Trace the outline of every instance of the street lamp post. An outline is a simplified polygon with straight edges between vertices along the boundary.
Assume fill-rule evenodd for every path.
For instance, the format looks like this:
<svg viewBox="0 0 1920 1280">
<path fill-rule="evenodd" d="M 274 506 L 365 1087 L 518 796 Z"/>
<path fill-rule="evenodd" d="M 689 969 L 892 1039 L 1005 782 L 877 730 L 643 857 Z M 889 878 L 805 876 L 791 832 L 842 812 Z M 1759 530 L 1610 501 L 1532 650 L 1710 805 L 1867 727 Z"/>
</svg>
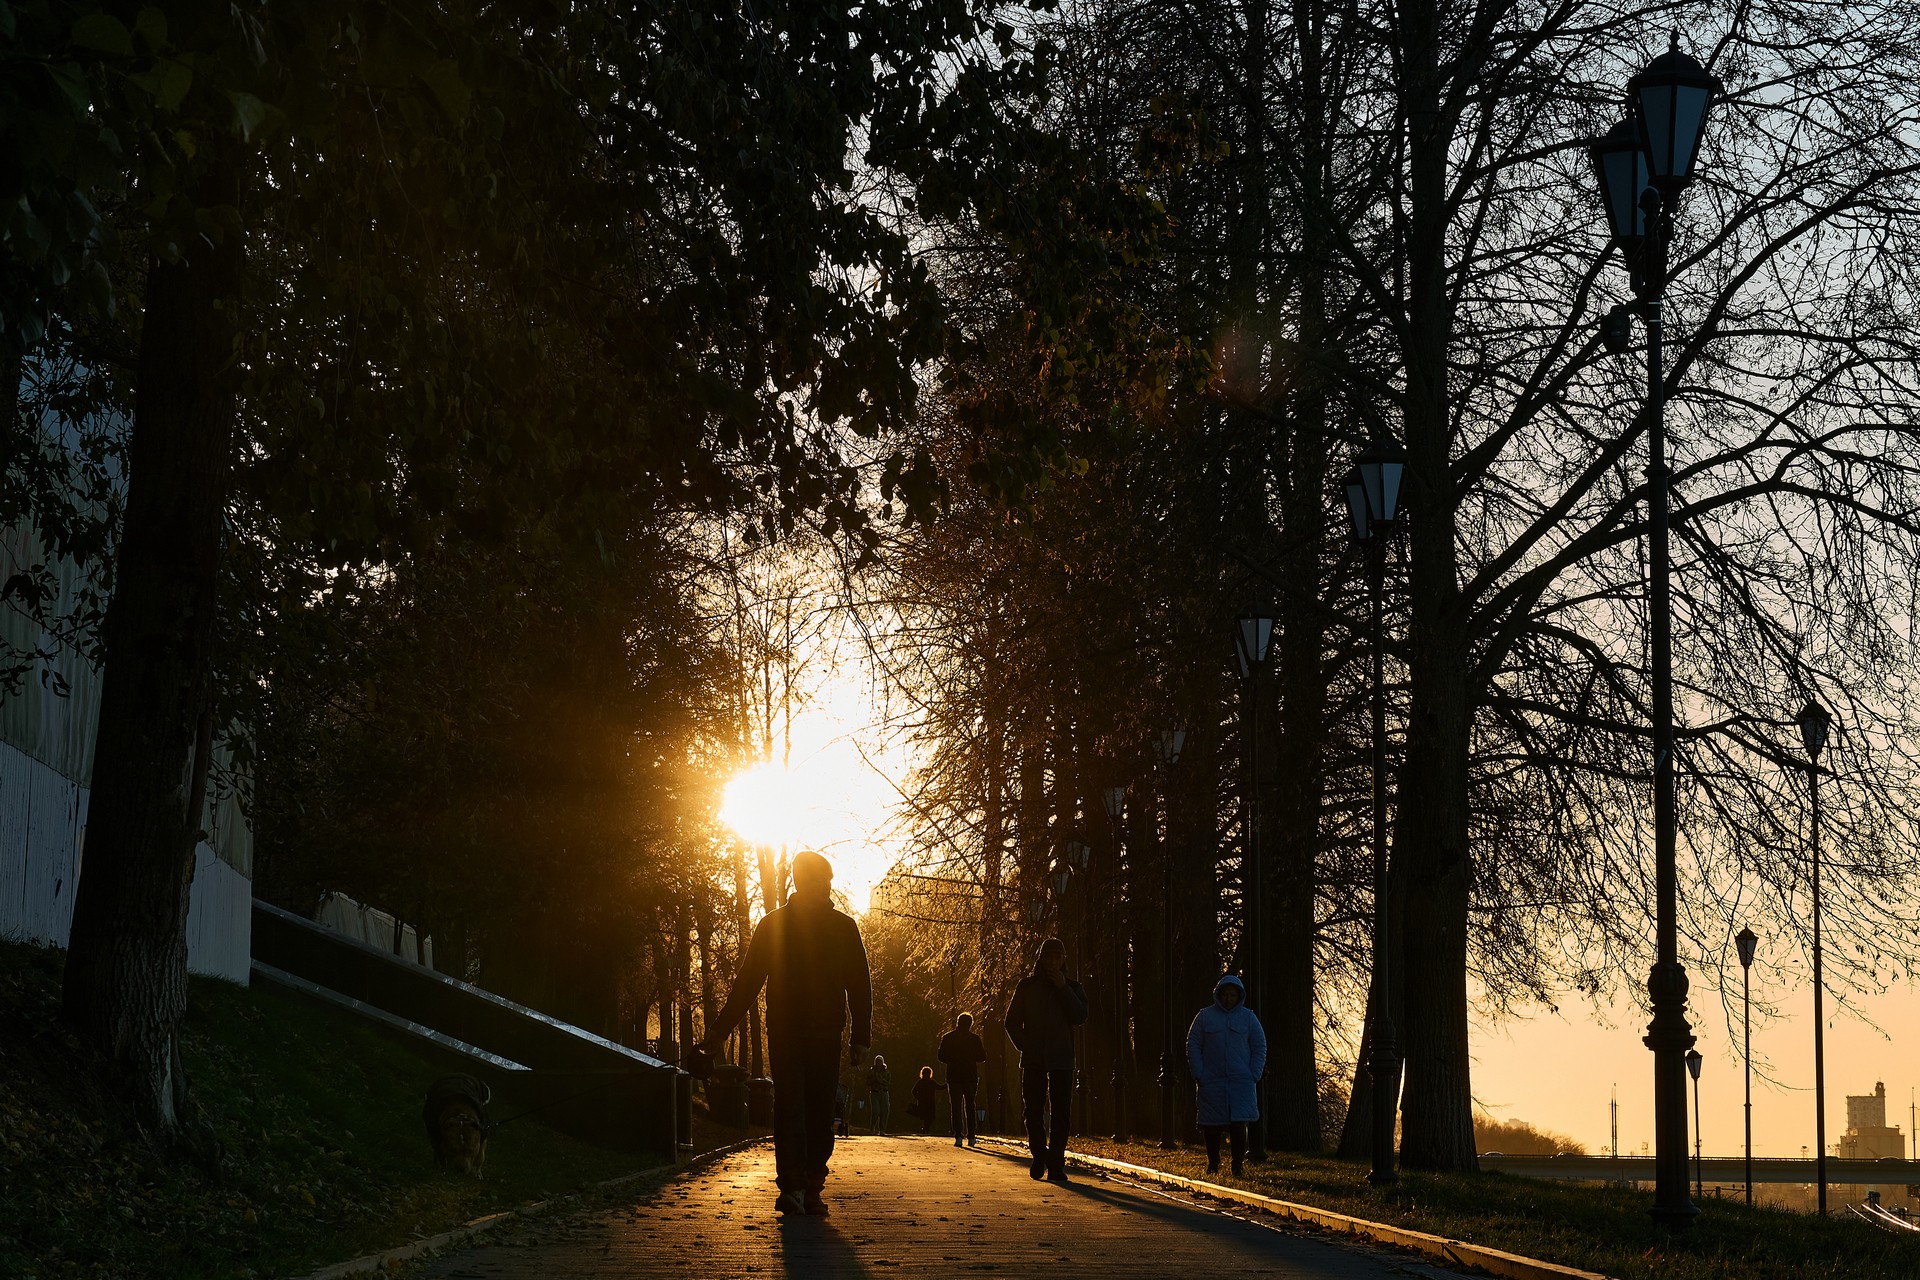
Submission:
<svg viewBox="0 0 1920 1280">
<path fill-rule="evenodd" d="M 1751 1051 L 1750 1028 L 1750 971 L 1755 955 L 1758 938 L 1749 928 L 1743 927 L 1735 939 L 1743 972 L 1743 1052 L 1745 1079 L 1745 1193 L 1747 1206 L 1751 1207 L 1753 1200 L 1752 1152 Z"/>
<path fill-rule="evenodd" d="M 1126 789 L 1118 786 L 1104 789 L 1102 795 L 1103 807 L 1109 820 L 1112 850 L 1109 881 L 1114 957 L 1112 1086 L 1114 1101 L 1114 1142 L 1118 1144 L 1130 1141 L 1127 1114 L 1128 996 L 1126 931 L 1122 924 L 1120 883 L 1122 844 L 1121 825 Z"/>
<path fill-rule="evenodd" d="M 1827 1187 L 1824 1091 L 1824 1033 L 1820 889 L 1821 854 L 1820 845 L 1821 812 L 1819 786 L 1819 756 L 1826 743 L 1831 722 L 1831 715 L 1816 702 L 1809 701 L 1799 714 L 1798 721 L 1803 743 L 1809 757 L 1810 839 L 1812 906 L 1812 956 L 1814 1011 L 1817 1211 L 1822 1216 L 1827 1215 Z"/>
<path fill-rule="evenodd" d="M 1235 626 L 1236 655 L 1245 690 L 1245 723 L 1247 774 L 1242 810 L 1245 963 L 1241 966 L 1249 989 L 1248 1007 L 1257 1014 L 1264 1008 L 1267 945 L 1263 857 L 1260 842 L 1259 792 L 1260 676 L 1265 666 L 1275 620 L 1261 608 L 1250 606 Z M 1249 1127 L 1249 1157 L 1257 1163 L 1266 1159 L 1267 1089 L 1265 1074 L 1255 1082 L 1256 1117 Z"/>
<path fill-rule="evenodd" d="M 1677 882 L 1669 538 L 1670 477 L 1665 444 L 1662 310 L 1675 208 L 1692 175 L 1708 111 L 1721 86 L 1698 62 L 1679 51 L 1677 31 L 1668 50 L 1627 83 L 1631 118 L 1589 145 L 1614 241 L 1622 247 L 1647 335 L 1647 393 L 1643 416 L 1648 440 L 1650 643 L 1656 873 L 1657 957 L 1647 982 L 1653 1013 L 1644 1041 L 1655 1057 L 1655 1219 L 1675 1228 L 1688 1226 L 1699 1211 L 1688 1197 L 1686 1161 L 1685 1054 L 1694 1042 L 1686 1012 L 1688 981 L 1677 955 Z M 1621 350 L 1630 338 L 1629 308 L 1615 308 L 1602 332 L 1610 349 Z"/>
<path fill-rule="evenodd" d="M 1174 1132 L 1175 1090 L 1177 1075 L 1174 1054 L 1174 1038 L 1171 979 L 1171 830 L 1161 840 L 1163 875 L 1162 991 L 1163 995 L 1163 1050 L 1160 1058 L 1158 1078 L 1161 1094 L 1161 1129 L 1160 1150 L 1170 1150 L 1175 1147 Z M 1157 763 L 1165 770 L 1178 762 L 1186 735 L 1184 730 L 1169 729 L 1161 731 L 1152 743 Z"/>
<path fill-rule="evenodd" d="M 1397 1181 L 1394 1140 L 1400 1067 L 1396 1031 L 1390 1014 L 1390 937 L 1385 768 L 1384 622 L 1383 617 L 1385 538 L 1397 515 L 1400 486 L 1405 464 L 1405 452 L 1391 439 L 1380 439 L 1368 447 L 1343 479 L 1351 532 L 1367 548 L 1371 661 L 1371 742 L 1374 885 L 1372 998 L 1374 1017 L 1369 1064 L 1373 1093 L 1371 1184 L 1384 1185 Z"/>
<path fill-rule="evenodd" d="M 1686 1068 L 1694 1083 L 1695 1197 L 1703 1200 L 1702 1138 L 1700 1120 L 1700 1076 L 1704 1057 L 1695 1049 L 1690 1049 L 1686 1056 Z"/>
</svg>

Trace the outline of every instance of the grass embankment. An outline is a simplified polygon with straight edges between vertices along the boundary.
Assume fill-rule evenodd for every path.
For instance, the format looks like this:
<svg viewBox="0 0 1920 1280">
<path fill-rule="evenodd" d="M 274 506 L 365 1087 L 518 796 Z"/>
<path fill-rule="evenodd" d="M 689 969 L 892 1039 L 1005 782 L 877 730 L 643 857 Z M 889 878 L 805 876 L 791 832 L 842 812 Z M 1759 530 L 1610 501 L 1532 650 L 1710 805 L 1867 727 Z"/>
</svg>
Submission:
<svg viewBox="0 0 1920 1280">
<path fill-rule="evenodd" d="M 1628 1280 L 1911 1280 L 1920 1275 L 1920 1241 L 1899 1237 L 1850 1218 L 1827 1219 L 1709 1199 L 1691 1230 L 1674 1236 L 1655 1226 L 1648 1213 L 1652 1194 L 1593 1184 L 1559 1183 L 1504 1174 L 1442 1175 L 1403 1172 L 1397 1185 L 1378 1189 L 1368 1186 L 1364 1164 L 1276 1154 L 1264 1166 L 1249 1165 L 1246 1178 L 1216 1175 L 1210 1180 L 1277 1198 L 1404 1228 L 1436 1234 Z M 1073 1150 L 1206 1180 L 1204 1151 L 1188 1146 L 1167 1153 L 1150 1144 L 1075 1139 Z"/>
<path fill-rule="evenodd" d="M 509 1125 L 490 1140 L 484 1181 L 442 1171 L 433 1162 L 420 1113 L 425 1086 L 443 1071 L 405 1046 L 346 1016 L 260 986 L 247 991 L 218 981 L 193 980 L 182 1052 L 189 1078 L 219 1137 L 222 1163 L 216 1172 L 164 1165 L 126 1131 L 116 1107 L 92 1086 L 88 1057 L 57 1020 L 61 953 L 0 942 L 0 1276 L 61 1280 L 103 1277 L 232 1277 L 297 1275 L 329 1263 L 395 1247 L 501 1209 L 582 1190 L 652 1162 L 574 1140 L 528 1119 Z"/>
</svg>

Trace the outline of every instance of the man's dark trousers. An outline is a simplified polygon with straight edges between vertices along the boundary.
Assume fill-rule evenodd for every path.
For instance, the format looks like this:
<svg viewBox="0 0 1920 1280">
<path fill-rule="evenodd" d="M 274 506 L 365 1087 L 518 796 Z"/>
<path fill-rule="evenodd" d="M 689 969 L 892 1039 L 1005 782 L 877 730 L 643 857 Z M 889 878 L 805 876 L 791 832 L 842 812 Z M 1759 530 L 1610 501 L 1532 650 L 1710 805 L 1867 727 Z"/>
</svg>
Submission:
<svg viewBox="0 0 1920 1280">
<path fill-rule="evenodd" d="M 834 1111 L 841 1050 L 837 1037 L 833 1042 L 770 1045 L 770 1066 L 774 1089 L 774 1137 L 776 1180 L 779 1191 L 820 1191 L 824 1186 L 834 1145 Z"/>
<path fill-rule="evenodd" d="M 1022 1069 L 1022 1091 L 1029 1144 L 1033 1160 L 1044 1163 L 1048 1172 L 1062 1172 L 1071 1118 L 1072 1070 Z"/>
<path fill-rule="evenodd" d="M 955 1084 L 950 1078 L 948 1086 L 950 1113 L 954 1138 L 972 1141 L 976 1138 L 976 1109 L 977 1081 L 964 1084 Z"/>
</svg>

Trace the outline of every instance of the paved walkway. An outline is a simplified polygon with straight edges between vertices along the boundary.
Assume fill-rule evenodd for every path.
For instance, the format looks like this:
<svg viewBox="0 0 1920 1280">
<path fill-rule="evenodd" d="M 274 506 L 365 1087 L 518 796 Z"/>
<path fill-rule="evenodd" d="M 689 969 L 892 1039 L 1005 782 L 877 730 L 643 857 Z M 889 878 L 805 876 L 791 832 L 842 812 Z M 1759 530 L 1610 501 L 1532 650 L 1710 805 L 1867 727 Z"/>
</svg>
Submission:
<svg viewBox="0 0 1920 1280">
<path fill-rule="evenodd" d="M 718 1280 L 754 1276 L 829 1280 L 980 1274 L 1013 1277 L 1184 1280 L 1216 1276 L 1286 1277 L 1290 1280 L 1389 1280 L 1449 1274 L 1414 1261 L 1287 1232 L 1135 1185 L 1080 1174 L 1070 1187 L 1031 1181 L 1024 1159 L 985 1150 L 959 1150 L 947 1139 L 915 1137 L 841 1139 L 827 1191 L 833 1213 L 829 1218 L 785 1218 L 775 1213 L 771 1148 L 763 1144 L 666 1183 L 629 1208 L 541 1224 L 502 1240 L 438 1259 L 425 1274 L 450 1280 Z"/>
</svg>

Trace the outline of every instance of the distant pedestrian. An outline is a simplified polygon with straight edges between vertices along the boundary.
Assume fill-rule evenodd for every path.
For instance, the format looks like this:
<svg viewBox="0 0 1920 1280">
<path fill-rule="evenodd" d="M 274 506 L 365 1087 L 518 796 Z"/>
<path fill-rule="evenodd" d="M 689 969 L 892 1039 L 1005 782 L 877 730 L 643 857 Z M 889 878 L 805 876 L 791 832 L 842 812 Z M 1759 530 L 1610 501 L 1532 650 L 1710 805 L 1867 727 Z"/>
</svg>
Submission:
<svg viewBox="0 0 1920 1280">
<path fill-rule="evenodd" d="M 976 1105 L 980 1064 L 986 1060 L 985 1049 L 980 1037 L 972 1031 L 973 1016 L 964 1012 L 957 1016 L 955 1028 L 941 1039 L 937 1057 L 946 1067 L 951 1121 L 955 1146 L 961 1146 L 963 1138 L 969 1146 L 977 1146 Z"/>
<path fill-rule="evenodd" d="M 890 1096 L 891 1074 L 883 1056 L 876 1054 L 867 1075 L 871 1116 L 871 1132 L 875 1135 L 885 1135 L 890 1117 Z"/>
<path fill-rule="evenodd" d="M 922 1121 L 922 1134 L 931 1134 L 936 1110 L 935 1100 L 937 1087 L 934 1078 L 933 1068 L 923 1065 L 913 1087 L 913 1112 Z"/>
<path fill-rule="evenodd" d="M 1206 1141 L 1209 1173 L 1218 1173 L 1223 1135 L 1230 1145 L 1232 1174 L 1242 1176 L 1247 1124 L 1258 1119 L 1256 1084 L 1263 1074 L 1267 1053 L 1266 1037 L 1257 1016 L 1244 1006 L 1244 985 L 1238 977 L 1226 974 L 1216 984 L 1213 1003 L 1200 1010 L 1191 1025 L 1186 1046 L 1197 1095 L 1196 1119 Z"/>
<path fill-rule="evenodd" d="M 1068 1181 L 1065 1169 L 1065 1146 L 1070 1127 L 1074 1058 L 1074 1027 L 1087 1021 L 1089 1004 L 1086 992 L 1066 971 L 1064 945 L 1055 937 L 1042 944 L 1033 972 L 1018 983 L 1004 1022 L 1008 1036 L 1021 1052 L 1022 1095 L 1031 1156 L 1030 1177 L 1064 1183 Z"/>
<path fill-rule="evenodd" d="M 829 1209 L 822 1195 L 834 1143 L 834 1116 L 842 1037 L 851 1015 L 851 1061 L 856 1067 L 865 1060 L 871 1038 L 871 980 L 866 952 L 856 922 L 832 907 L 832 867 L 820 854 L 805 850 L 792 858 L 793 892 L 785 905 L 769 913 L 754 931 L 726 1005 L 710 1026 L 702 1047 L 711 1053 L 746 1016 L 764 984 L 767 989 L 767 1027 L 774 1095 L 774 1139 L 778 1213 L 825 1215 Z"/>
</svg>

